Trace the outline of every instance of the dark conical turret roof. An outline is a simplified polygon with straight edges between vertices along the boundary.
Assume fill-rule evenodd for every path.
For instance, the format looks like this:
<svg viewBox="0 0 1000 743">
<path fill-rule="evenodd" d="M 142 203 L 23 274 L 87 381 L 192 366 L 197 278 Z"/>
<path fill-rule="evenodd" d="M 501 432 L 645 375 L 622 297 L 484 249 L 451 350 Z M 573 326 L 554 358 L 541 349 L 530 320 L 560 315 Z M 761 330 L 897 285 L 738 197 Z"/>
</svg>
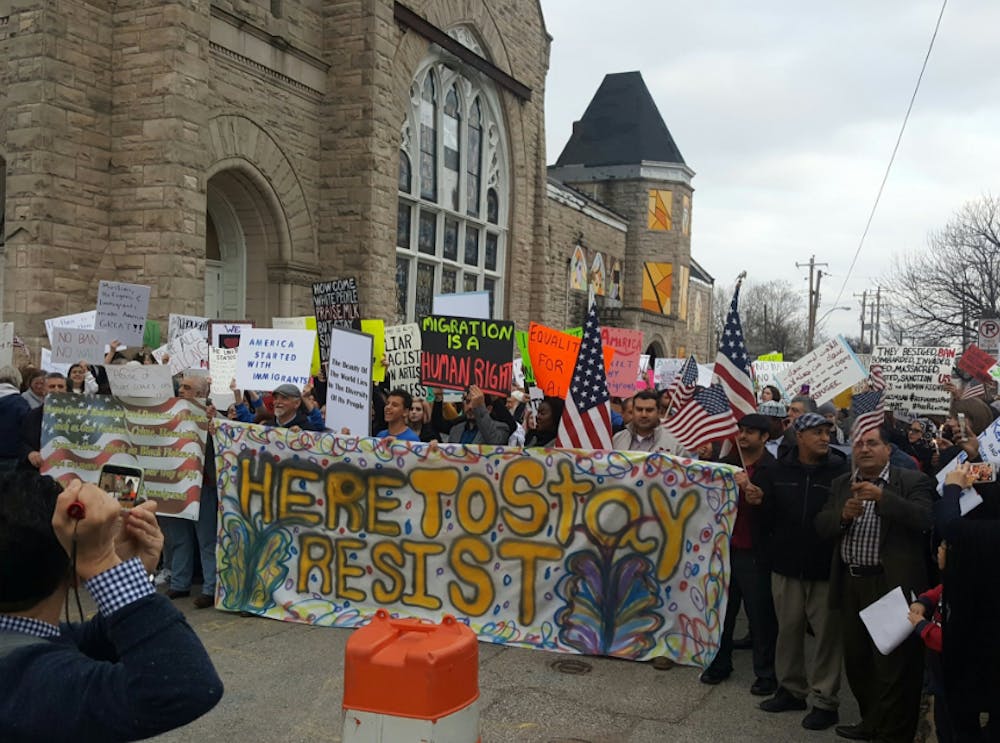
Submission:
<svg viewBox="0 0 1000 743">
<path fill-rule="evenodd" d="M 640 71 L 607 74 L 580 121 L 574 123 L 572 135 L 557 161 L 556 166 L 580 165 L 597 166 L 636 164 L 647 161 L 685 164 L 683 159 L 640 73 Z"/>
</svg>

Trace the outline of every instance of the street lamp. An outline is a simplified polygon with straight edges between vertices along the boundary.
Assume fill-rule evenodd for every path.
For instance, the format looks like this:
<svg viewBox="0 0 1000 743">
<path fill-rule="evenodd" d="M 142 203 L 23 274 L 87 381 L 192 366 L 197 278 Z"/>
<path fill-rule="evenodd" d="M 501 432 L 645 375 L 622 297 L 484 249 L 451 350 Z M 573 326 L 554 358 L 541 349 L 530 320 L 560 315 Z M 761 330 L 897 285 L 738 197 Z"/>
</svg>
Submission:
<svg viewBox="0 0 1000 743">
<path fill-rule="evenodd" d="M 817 322 L 817 326 L 820 326 L 825 319 L 834 311 L 850 311 L 854 308 L 847 306 L 838 306 L 829 309 L 823 314 Z"/>
</svg>

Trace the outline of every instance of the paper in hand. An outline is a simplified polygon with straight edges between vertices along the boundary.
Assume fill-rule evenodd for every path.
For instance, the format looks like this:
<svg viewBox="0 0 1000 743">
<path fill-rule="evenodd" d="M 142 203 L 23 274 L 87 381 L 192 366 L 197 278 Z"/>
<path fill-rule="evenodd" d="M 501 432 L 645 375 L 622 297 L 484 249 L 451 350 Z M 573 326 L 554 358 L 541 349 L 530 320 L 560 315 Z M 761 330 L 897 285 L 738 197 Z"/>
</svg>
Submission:
<svg viewBox="0 0 1000 743">
<path fill-rule="evenodd" d="M 914 631 L 908 619 L 909 607 L 901 587 L 897 587 L 858 613 L 878 650 L 884 655 L 888 655 L 894 650 Z"/>
</svg>

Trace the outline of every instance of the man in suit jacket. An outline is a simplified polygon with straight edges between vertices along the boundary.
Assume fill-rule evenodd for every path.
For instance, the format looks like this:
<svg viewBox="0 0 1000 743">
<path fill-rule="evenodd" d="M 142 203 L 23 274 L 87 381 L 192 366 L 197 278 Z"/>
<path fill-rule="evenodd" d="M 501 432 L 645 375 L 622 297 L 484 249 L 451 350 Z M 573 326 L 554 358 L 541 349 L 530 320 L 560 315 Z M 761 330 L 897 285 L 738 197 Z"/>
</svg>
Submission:
<svg viewBox="0 0 1000 743">
<path fill-rule="evenodd" d="M 912 635 L 886 657 L 875 646 L 857 613 L 899 585 L 907 598 L 928 588 L 927 557 L 935 483 L 923 473 L 896 468 L 889 464 L 891 449 L 888 431 L 882 428 L 854 436 L 853 447 L 854 472 L 833 480 L 831 497 L 814 521 L 819 537 L 839 539 L 831 564 L 831 605 L 842 610 L 845 670 L 850 687 L 858 701 L 862 717 L 860 724 L 837 726 L 836 734 L 847 739 L 912 742 L 917 725 L 922 681 L 923 651 L 919 637 Z"/>
</svg>

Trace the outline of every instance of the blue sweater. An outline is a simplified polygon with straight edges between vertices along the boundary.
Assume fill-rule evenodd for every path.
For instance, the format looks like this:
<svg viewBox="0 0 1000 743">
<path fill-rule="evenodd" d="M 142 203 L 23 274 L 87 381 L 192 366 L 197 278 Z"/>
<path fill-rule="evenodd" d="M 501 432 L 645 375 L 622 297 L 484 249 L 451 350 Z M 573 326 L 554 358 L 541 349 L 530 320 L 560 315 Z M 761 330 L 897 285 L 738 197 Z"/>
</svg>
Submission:
<svg viewBox="0 0 1000 743">
<path fill-rule="evenodd" d="M 163 595 L 153 594 L 128 604 L 107 618 L 99 616 L 83 624 L 63 625 L 59 639 L 29 642 L 0 655 L 0 739 L 6 743 L 25 741 L 71 741 L 78 743 L 134 740 L 153 736 L 187 724 L 214 707 L 223 694 L 223 686 L 201 642 L 181 614 Z"/>
</svg>

